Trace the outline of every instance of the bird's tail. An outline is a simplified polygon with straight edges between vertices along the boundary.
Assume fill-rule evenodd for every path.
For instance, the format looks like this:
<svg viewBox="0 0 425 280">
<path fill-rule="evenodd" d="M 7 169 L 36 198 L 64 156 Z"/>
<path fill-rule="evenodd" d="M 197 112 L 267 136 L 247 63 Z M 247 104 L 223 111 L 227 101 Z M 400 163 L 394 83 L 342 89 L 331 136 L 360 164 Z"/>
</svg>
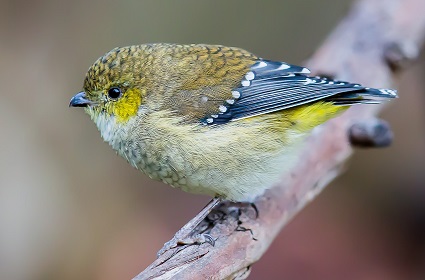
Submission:
<svg viewBox="0 0 425 280">
<path fill-rule="evenodd" d="M 398 98 L 397 91 L 392 89 L 381 89 L 358 87 L 360 89 L 351 91 L 341 93 L 330 97 L 324 100 L 331 102 L 336 105 L 343 105 L 343 106 L 359 104 L 377 104 L 390 99 Z"/>
</svg>

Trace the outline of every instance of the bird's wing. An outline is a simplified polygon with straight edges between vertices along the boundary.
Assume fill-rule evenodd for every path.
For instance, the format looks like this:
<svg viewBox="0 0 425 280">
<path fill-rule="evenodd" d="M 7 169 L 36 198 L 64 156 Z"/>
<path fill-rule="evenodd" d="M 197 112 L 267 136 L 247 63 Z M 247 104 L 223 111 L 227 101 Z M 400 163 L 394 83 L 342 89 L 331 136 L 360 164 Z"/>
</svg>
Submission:
<svg viewBox="0 0 425 280">
<path fill-rule="evenodd" d="M 308 77 L 310 71 L 306 68 L 286 63 L 261 59 L 250 53 L 241 49 L 221 46 L 201 45 L 188 45 L 173 49 L 173 58 L 166 64 L 166 72 L 159 73 L 159 75 L 167 74 L 165 80 L 172 85 L 172 90 L 166 90 L 160 95 L 160 99 L 153 100 L 154 105 L 162 104 L 163 108 L 187 122 L 217 125 L 241 119 L 291 108 L 319 100 L 329 101 L 337 105 L 349 105 L 357 103 L 369 103 L 380 97 L 384 98 L 395 97 L 395 91 L 372 89 L 351 83 L 336 81 L 319 77 Z M 170 88 L 161 84 L 164 89 Z M 179 96 L 175 97 L 176 91 Z"/>
<path fill-rule="evenodd" d="M 205 124 L 210 125 L 212 124 L 217 125 L 237 120 L 287 109 L 320 100 L 332 102 L 336 105 L 351 105 L 359 103 L 379 103 L 379 99 L 392 98 L 397 96 L 395 90 L 375 89 L 364 87 L 358 84 L 331 80 L 326 78 L 306 76 L 311 72 L 306 68 L 288 64 L 287 63 L 264 60 L 258 60 L 245 75 L 240 84 L 240 86 L 235 88 L 231 91 L 232 97 L 226 100 L 217 108 L 217 112 L 206 116 L 202 121 Z"/>
</svg>

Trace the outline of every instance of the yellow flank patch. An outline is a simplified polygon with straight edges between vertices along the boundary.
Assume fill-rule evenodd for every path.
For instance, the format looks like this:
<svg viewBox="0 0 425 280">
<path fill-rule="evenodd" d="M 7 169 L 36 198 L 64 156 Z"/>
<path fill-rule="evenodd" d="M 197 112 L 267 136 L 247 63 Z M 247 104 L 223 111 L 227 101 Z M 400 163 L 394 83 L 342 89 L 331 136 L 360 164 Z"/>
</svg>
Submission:
<svg viewBox="0 0 425 280">
<path fill-rule="evenodd" d="M 136 115 L 141 104 L 142 100 L 142 93 L 140 89 L 128 89 L 119 100 L 112 102 L 111 107 L 111 111 L 116 117 L 118 122 L 124 123 L 128 121 L 132 117 Z"/>
<path fill-rule="evenodd" d="M 344 112 L 349 106 L 337 106 L 329 102 L 322 102 L 318 102 L 312 103 L 288 109 L 262 115 L 247 118 L 235 121 L 235 126 L 239 123 L 247 126 L 254 125 L 254 128 L 258 123 L 260 134 L 275 135 L 279 141 L 282 141 L 288 145 L 295 139 L 291 136 L 304 135 L 309 132 L 315 127 Z"/>
<path fill-rule="evenodd" d="M 294 124 L 294 128 L 295 128 L 301 132 L 306 132 L 319 125 L 334 117 L 348 109 L 348 106 L 337 106 L 329 102 L 316 102 L 301 106 L 285 111 L 287 115 L 289 121 Z"/>
</svg>

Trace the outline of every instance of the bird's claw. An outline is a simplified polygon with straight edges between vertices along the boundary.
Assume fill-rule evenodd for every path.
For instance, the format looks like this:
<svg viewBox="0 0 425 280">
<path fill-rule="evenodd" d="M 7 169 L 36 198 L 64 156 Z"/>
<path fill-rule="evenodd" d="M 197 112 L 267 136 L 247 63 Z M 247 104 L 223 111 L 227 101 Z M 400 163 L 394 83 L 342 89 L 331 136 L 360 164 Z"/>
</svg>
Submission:
<svg viewBox="0 0 425 280">
<path fill-rule="evenodd" d="M 210 245 L 214 247 L 215 246 L 215 242 L 216 240 L 209 234 L 196 234 L 193 236 L 191 236 L 181 240 L 177 241 L 177 245 L 200 245 L 205 243 L 209 243 Z"/>
<path fill-rule="evenodd" d="M 217 239 L 215 239 L 209 234 L 194 234 L 196 235 L 186 237 L 178 240 L 173 239 L 166 243 L 164 245 L 157 253 L 157 257 L 161 256 L 163 254 L 167 251 L 171 249 L 177 248 L 178 246 L 189 245 L 201 245 L 205 243 L 207 243 L 214 247 Z"/>
</svg>

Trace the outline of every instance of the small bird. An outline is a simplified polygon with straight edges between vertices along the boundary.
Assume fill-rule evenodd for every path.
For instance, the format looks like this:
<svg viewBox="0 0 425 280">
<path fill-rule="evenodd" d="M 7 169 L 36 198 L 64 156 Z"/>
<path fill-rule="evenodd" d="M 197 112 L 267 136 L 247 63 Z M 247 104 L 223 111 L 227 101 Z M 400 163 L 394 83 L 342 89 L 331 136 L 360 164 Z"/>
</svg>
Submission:
<svg viewBox="0 0 425 280">
<path fill-rule="evenodd" d="M 306 135 L 315 127 L 345 111 L 352 104 L 376 104 L 383 100 L 397 97 L 396 90 L 367 88 L 357 84 L 318 77 L 309 76 L 310 71 L 306 68 L 285 63 L 263 59 L 243 49 L 216 45 L 182 45 L 158 43 L 116 48 L 103 55 L 89 68 L 84 81 L 83 90 L 70 99 L 70 107 L 83 107 L 97 126 L 104 140 L 133 166 L 152 178 L 188 192 L 202 194 L 238 202 L 251 202 L 276 182 L 283 172 L 295 164 L 297 153 Z"/>
</svg>

